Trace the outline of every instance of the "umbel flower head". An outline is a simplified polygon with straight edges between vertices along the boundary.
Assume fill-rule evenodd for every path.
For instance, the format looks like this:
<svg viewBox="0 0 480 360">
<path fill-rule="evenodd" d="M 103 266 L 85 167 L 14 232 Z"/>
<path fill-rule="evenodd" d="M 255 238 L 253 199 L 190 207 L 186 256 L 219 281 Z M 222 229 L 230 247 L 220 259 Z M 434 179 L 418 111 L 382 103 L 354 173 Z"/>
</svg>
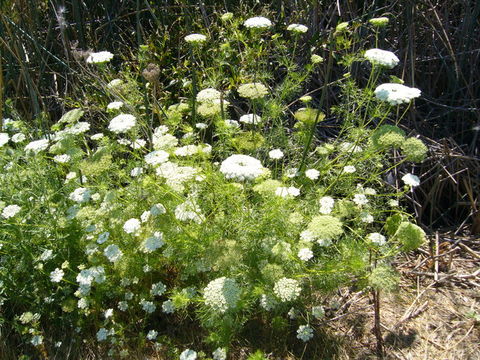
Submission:
<svg viewBox="0 0 480 360">
<path fill-rule="evenodd" d="M 206 286 L 204 290 L 204 294 L 205 304 L 211 307 L 215 310 L 223 313 L 230 309 L 234 309 L 239 301 L 241 290 L 234 280 L 226 277 L 222 277 L 216 279 L 212 281 Z"/>
<path fill-rule="evenodd" d="M 224 174 L 227 179 L 234 179 L 238 181 L 252 180 L 260 176 L 263 172 L 264 168 L 259 160 L 247 155 L 236 154 L 232 155 L 223 161 L 220 168 L 220 172 Z"/>
<path fill-rule="evenodd" d="M 259 29 L 264 29 L 268 28 L 272 26 L 272 22 L 268 19 L 264 17 L 253 17 L 248 19 L 244 22 L 244 26 L 248 28 Z"/>
<path fill-rule="evenodd" d="M 217 90 L 213 88 L 207 88 L 198 92 L 196 98 L 197 102 L 202 103 L 206 103 L 215 102 L 215 101 L 220 99 L 221 97 L 221 93 Z"/>
<path fill-rule="evenodd" d="M 414 224 L 407 222 L 402 222 L 399 226 L 393 237 L 394 239 L 399 241 L 402 245 L 402 249 L 405 251 L 408 251 L 416 249 L 422 245 L 425 241 L 426 236 L 424 231 L 418 226 Z"/>
<path fill-rule="evenodd" d="M 287 28 L 287 30 L 292 32 L 295 33 L 305 33 L 308 31 L 308 27 L 304 25 L 300 24 L 290 24 Z"/>
<path fill-rule="evenodd" d="M 108 129 L 113 132 L 118 134 L 120 133 L 124 133 L 135 127 L 136 123 L 136 117 L 130 114 L 120 114 L 111 120 L 109 124 Z"/>
<path fill-rule="evenodd" d="M 255 99 L 260 98 L 262 98 L 268 94 L 268 90 L 267 87 L 260 83 L 247 83 L 240 86 L 239 85 L 238 91 L 239 95 L 245 98 Z"/>
<path fill-rule="evenodd" d="M 98 52 L 93 52 L 87 57 L 86 62 L 89 63 L 96 63 L 94 64 L 106 63 L 110 61 L 114 56 L 113 54 L 108 51 L 102 51 Z"/>
<path fill-rule="evenodd" d="M 206 37 L 205 35 L 201 34 L 193 33 L 195 34 L 190 34 L 186 36 L 185 36 L 184 40 L 189 43 L 195 44 L 199 44 L 205 42 L 207 38 Z"/>
<path fill-rule="evenodd" d="M 399 62 L 398 57 L 392 52 L 374 48 L 366 51 L 365 54 L 365 58 L 373 64 L 382 66 L 390 69 L 396 66 Z"/>
<path fill-rule="evenodd" d="M 282 302 L 286 302 L 293 301 L 298 298 L 301 292 L 301 288 L 297 280 L 287 278 L 283 277 L 276 282 L 273 289 L 274 293 Z"/>
<path fill-rule="evenodd" d="M 342 226 L 342 222 L 337 218 L 333 216 L 327 215 L 319 215 L 314 217 L 308 225 L 308 230 L 315 238 L 322 239 L 327 239 L 332 240 L 340 236 L 343 232 Z"/>
<path fill-rule="evenodd" d="M 416 88 L 412 88 L 405 86 L 401 84 L 393 83 L 386 83 L 380 85 L 376 88 L 374 92 L 376 97 L 380 100 L 385 101 L 392 105 L 398 105 L 404 103 L 409 103 L 413 99 L 418 97 L 421 95 L 421 91 Z"/>
</svg>

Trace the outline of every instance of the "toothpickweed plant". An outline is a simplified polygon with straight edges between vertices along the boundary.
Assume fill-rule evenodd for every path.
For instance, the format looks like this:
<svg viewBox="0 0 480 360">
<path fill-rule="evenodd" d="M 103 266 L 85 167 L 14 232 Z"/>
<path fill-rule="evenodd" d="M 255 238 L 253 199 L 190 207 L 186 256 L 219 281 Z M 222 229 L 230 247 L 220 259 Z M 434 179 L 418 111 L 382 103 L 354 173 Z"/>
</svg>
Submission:
<svg viewBox="0 0 480 360">
<path fill-rule="evenodd" d="M 161 80 L 176 72 L 155 65 L 147 46 L 139 50 L 138 68 L 127 66 L 116 74 L 109 65 L 110 53 L 91 54 L 83 66 L 92 76 L 90 86 L 98 94 L 95 105 L 81 106 L 66 113 L 49 131 L 36 137 L 20 119 L 7 122 L 0 136 L 0 290 L 2 328 L 13 329 L 22 341 L 25 354 L 37 350 L 46 356 L 69 346 L 69 341 L 88 344 L 112 358 L 128 356 L 128 350 L 138 346 L 160 351 L 168 358 L 192 359 L 201 358 L 225 359 L 247 324 L 255 322 L 284 335 L 289 321 L 295 323 L 294 337 L 303 344 L 314 340 L 334 291 L 343 286 L 381 290 L 395 289 L 397 276 L 391 264 L 396 255 L 420 247 L 425 235 L 398 203 L 420 180 L 411 173 L 400 179 L 391 178 L 408 162 L 422 162 L 428 149 L 398 126 L 419 90 L 397 83 L 383 82 L 399 61 L 393 53 L 375 48 L 348 52 L 349 24 L 340 24 L 317 49 L 324 49 L 307 55 L 308 63 L 298 63 L 297 54 L 310 51 L 301 39 L 309 29 L 299 23 L 283 28 L 262 17 L 246 19 L 226 13 L 209 32 L 186 35 L 175 76 L 167 87 Z M 304 92 L 311 78 L 327 70 L 334 60 L 345 66 L 345 76 L 325 83 L 322 98 Z M 337 120 L 338 136 L 325 138 L 318 136 L 329 112 Z M 325 110 L 328 85 L 341 92 L 341 103 Z M 371 71 L 363 86 L 350 74 L 354 63 Z M 192 331 L 198 328 L 195 345 L 175 333 Z"/>
</svg>

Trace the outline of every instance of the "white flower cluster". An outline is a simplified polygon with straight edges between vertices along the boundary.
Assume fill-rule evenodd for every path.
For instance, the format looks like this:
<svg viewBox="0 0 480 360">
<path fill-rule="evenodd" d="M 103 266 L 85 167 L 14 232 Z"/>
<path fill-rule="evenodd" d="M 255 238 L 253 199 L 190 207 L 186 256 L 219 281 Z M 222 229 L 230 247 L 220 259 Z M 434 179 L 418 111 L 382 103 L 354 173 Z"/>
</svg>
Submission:
<svg viewBox="0 0 480 360">
<path fill-rule="evenodd" d="M 93 52 L 87 57 L 86 62 L 89 63 L 97 63 L 95 64 L 109 62 L 114 56 L 113 54 L 108 51 L 101 51 L 99 52 Z"/>
<path fill-rule="evenodd" d="M 402 177 L 403 182 L 407 185 L 412 186 L 410 187 L 415 187 L 420 185 L 420 179 L 415 175 L 408 173 Z"/>
<path fill-rule="evenodd" d="M 104 249 L 104 254 L 110 262 L 115 262 L 119 260 L 123 255 L 123 253 L 117 245 L 113 244 L 109 245 Z"/>
<path fill-rule="evenodd" d="M 365 58 L 373 64 L 382 66 L 390 69 L 396 66 L 399 62 L 398 57 L 392 52 L 374 48 L 366 51 L 365 54 Z"/>
<path fill-rule="evenodd" d="M 186 221 L 191 220 L 197 223 L 197 224 L 201 224 L 205 219 L 201 211 L 201 209 L 193 197 L 189 197 L 186 201 L 178 205 L 175 209 L 175 218 L 181 221 Z"/>
<path fill-rule="evenodd" d="M 300 325 L 297 331 L 297 338 L 305 342 L 309 341 L 312 337 L 313 339 L 313 329 L 308 325 Z"/>
<path fill-rule="evenodd" d="M 207 38 L 206 37 L 205 35 L 201 34 L 193 33 L 195 34 L 190 34 L 186 36 L 185 36 L 184 40 L 189 43 L 197 44 L 205 42 Z"/>
<path fill-rule="evenodd" d="M 331 213 L 333 209 L 335 201 L 332 197 L 326 196 L 324 196 L 319 200 L 320 208 L 319 212 L 326 215 Z"/>
<path fill-rule="evenodd" d="M 124 106 L 124 103 L 121 101 L 112 101 L 114 102 L 110 102 L 107 106 L 107 110 L 118 110 Z"/>
<path fill-rule="evenodd" d="M 278 160 L 282 158 L 283 158 L 284 154 L 280 149 L 275 149 L 270 151 L 269 152 L 269 158 L 273 160 Z"/>
<path fill-rule="evenodd" d="M 50 277 L 51 281 L 56 283 L 60 282 L 63 278 L 64 274 L 64 272 L 62 269 L 56 268 L 55 270 L 50 273 Z"/>
<path fill-rule="evenodd" d="M 240 85 L 238 89 L 238 92 L 241 97 L 253 99 L 262 98 L 267 95 L 269 91 L 267 87 L 261 83 L 245 83 L 247 84 Z"/>
<path fill-rule="evenodd" d="M 208 144 L 202 145 L 198 145 L 190 144 L 192 145 L 188 145 L 181 147 L 177 148 L 174 152 L 176 156 L 185 157 L 198 154 L 207 154 L 211 152 L 211 146 Z"/>
<path fill-rule="evenodd" d="M 303 248 L 298 251 L 298 257 L 303 261 L 307 261 L 314 257 L 313 251 L 308 248 Z"/>
<path fill-rule="evenodd" d="M 151 253 L 156 250 L 160 248 L 164 245 L 163 237 L 163 233 L 159 232 L 154 232 L 153 236 L 149 237 L 142 242 L 141 246 L 141 250 L 145 253 Z"/>
<path fill-rule="evenodd" d="M 272 26 L 272 22 L 268 19 L 264 17 L 253 17 L 248 19 L 244 22 L 244 26 L 248 28 L 260 29 L 264 29 L 268 28 Z"/>
<path fill-rule="evenodd" d="M 230 309 L 234 309 L 239 301 L 241 290 L 234 280 L 226 277 L 222 277 L 216 279 L 212 281 L 206 286 L 204 290 L 204 294 L 205 304 L 211 307 L 215 310 L 223 313 Z"/>
<path fill-rule="evenodd" d="M 109 130 L 117 134 L 124 133 L 135 127 L 136 123 L 136 117 L 130 114 L 120 114 L 112 119 L 109 124 L 108 127 Z"/>
<path fill-rule="evenodd" d="M 147 154 L 144 158 L 146 163 L 152 166 L 156 166 L 165 162 L 168 161 L 169 155 L 166 151 L 162 150 L 156 150 Z"/>
<path fill-rule="evenodd" d="M 166 286 L 161 282 L 156 283 L 152 284 L 151 290 L 150 292 L 152 296 L 161 296 L 166 290 Z"/>
<path fill-rule="evenodd" d="M 141 221 L 135 218 L 131 218 L 124 223 L 123 228 L 124 231 L 129 234 L 134 234 L 134 235 L 138 234 L 139 231 L 141 227 Z"/>
<path fill-rule="evenodd" d="M 305 176 L 311 180 L 315 180 L 319 178 L 320 174 L 320 172 L 318 170 L 314 169 L 307 169 L 305 172 Z"/>
<path fill-rule="evenodd" d="M 39 152 L 47 149 L 49 145 L 49 143 L 48 139 L 42 139 L 34 141 L 33 141 L 26 145 L 24 149 L 27 152 L 32 152 L 37 153 Z"/>
<path fill-rule="evenodd" d="M 221 97 L 221 93 L 217 90 L 213 88 L 207 88 L 198 92 L 196 98 L 197 102 L 202 103 L 210 103 L 220 99 Z"/>
<path fill-rule="evenodd" d="M 227 358 L 227 354 L 225 349 L 223 348 L 217 348 L 212 354 L 213 360 L 226 360 Z"/>
<path fill-rule="evenodd" d="M 262 118 L 259 116 L 255 114 L 245 114 L 240 117 L 239 121 L 246 124 L 259 124 L 262 122 Z"/>
<path fill-rule="evenodd" d="M 292 31 L 294 33 L 305 33 L 308 31 L 308 27 L 304 25 L 300 24 L 290 24 L 287 28 L 288 31 Z"/>
<path fill-rule="evenodd" d="M 269 311 L 273 309 L 277 304 L 277 301 L 272 296 L 264 294 L 262 294 L 260 298 L 260 306 L 267 311 Z"/>
<path fill-rule="evenodd" d="M 184 351 L 180 354 L 180 360 L 196 360 L 197 358 L 197 354 L 194 350 L 188 349 Z"/>
<path fill-rule="evenodd" d="M 69 195 L 70 200 L 80 203 L 88 202 L 90 200 L 91 196 L 91 192 L 88 188 L 81 187 L 76 189 Z"/>
<path fill-rule="evenodd" d="M 182 191 L 184 187 L 183 183 L 190 180 L 195 177 L 197 173 L 197 169 L 189 166 L 180 166 L 175 163 L 171 162 L 165 162 L 158 167 L 156 171 L 157 175 L 164 178 L 167 184 L 173 189 L 177 191 Z"/>
<path fill-rule="evenodd" d="M 374 244 L 379 246 L 383 246 L 386 242 L 386 237 L 379 233 L 370 233 L 367 237 L 368 240 Z"/>
<path fill-rule="evenodd" d="M 220 171 L 224 174 L 227 179 L 233 179 L 238 181 L 253 180 L 258 177 L 264 172 L 264 168 L 259 160 L 247 155 L 235 154 L 224 160 L 221 164 Z"/>
<path fill-rule="evenodd" d="M 10 138 L 8 134 L 9 133 L 0 133 L 0 147 L 3 147 L 7 142 L 8 144 L 8 142 Z"/>
<path fill-rule="evenodd" d="M 409 103 L 413 99 L 418 97 L 421 95 L 421 91 L 416 88 L 411 88 L 401 84 L 393 83 L 387 83 L 379 85 L 374 92 L 376 97 L 381 100 L 387 102 L 392 105 L 397 105 L 405 103 Z"/>
<path fill-rule="evenodd" d="M 93 282 L 100 284 L 106 281 L 105 271 L 102 266 L 97 266 L 86 269 L 81 270 L 81 272 L 77 275 L 76 279 L 79 284 L 78 295 L 85 296 L 89 294 L 92 283 Z"/>
<path fill-rule="evenodd" d="M 300 189 L 297 188 L 292 186 L 293 187 L 280 187 L 276 188 L 275 195 L 279 196 L 283 198 L 292 197 L 296 197 L 300 195 Z"/>
<path fill-rule="evenodd" d="M 144 299 L 140 299 L 142 300 L 138 303 L 142 306 L 142 309 L 147 313 L 153 313 L 156 309 L 156 305 L 151 301 L 147 301 Z"/>
<path fill-rule="evenodd" d="M 273 290 L 275 294 L 282 302 L 286 302 L 293 301 L 298 298 L 301 292 L 301 288 L 297 280 L 287 278 L 283 277 L 276 282 L 274 286 Z"/>
<path fill-rule="evenodd" d="M 21 209 L 21 207 L 15 204 L 13 205 L 9 205 L 2 209 L 2 217 L 4 217 L 6 219 L 10 218 L 16 215 Z"/>
</svg>

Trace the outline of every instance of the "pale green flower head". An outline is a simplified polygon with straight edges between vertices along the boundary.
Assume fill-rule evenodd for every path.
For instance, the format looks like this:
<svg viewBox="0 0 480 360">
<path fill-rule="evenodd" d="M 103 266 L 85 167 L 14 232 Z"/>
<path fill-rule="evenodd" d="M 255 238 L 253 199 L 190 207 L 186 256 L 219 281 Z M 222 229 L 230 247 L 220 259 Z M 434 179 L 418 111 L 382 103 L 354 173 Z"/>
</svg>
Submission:
<svg viewBox="0 0 480 360">
<path fill-rule="evenodd" d="M 245 83 L 247 84 L 240 85 L 238 89 L 238 92 L 241 97 L 252 99 L 262 98 L 267 95 L 269 91 L 268 90 L 266 86 L 260 83 Z"/>
<path fill-rule="evenodd" d="M 223 14 L 222 13 L 221 20 L 225 22 L 230 20 L 232 19 L 234 14 L 230 12 L 227 12 Z"/>
<path fill-rule="evenodd" d="M 380 17 L 376 18 L 373 18 L 368 21 L 371 25 L 378 27 L 382 27 L 386 26 L 389 22 L 389 19 L 386 17 Z"/>
<path fill-rule="evenodd" d="M 318 64 L 323 62 L 324 60 L 324 58 L 316 54 L 312 54 L 311 57 L 311 62 L 314 64 Z"/>
<path fill-rule="evenodd" d="M 401 222 L 397 230 L 394 235 L 394 239 L 398 240 L 402 246 L 402 251 L 408 251 L 416 249 L 424 243 L 426 239 L 426 235 L 424 231 L 418 226 L 414 224 L 407 222 Z"/>
<path fill-rule="evenodd" d="M 342 222 L 336 217 L 328 215 L 320 215 L 314 217 L 310 222 L 307 229 L 317 238 L 324 239 L 335 239 L 343 234 Z"/>
<path fill-rule="evenodd" d="M 343 32 L 348 29 L 349 23 L 347 22 L 343 22 L 339 23 L 336 27 L 336 32 Z"/>
<path fill-rule="evenodd" d="M 407 160 L 415 162 L 422 162 L 426 157 L 428 149 L 422 141 L 416 138 L 410 137 L 400 145 Z"/>
</svg>

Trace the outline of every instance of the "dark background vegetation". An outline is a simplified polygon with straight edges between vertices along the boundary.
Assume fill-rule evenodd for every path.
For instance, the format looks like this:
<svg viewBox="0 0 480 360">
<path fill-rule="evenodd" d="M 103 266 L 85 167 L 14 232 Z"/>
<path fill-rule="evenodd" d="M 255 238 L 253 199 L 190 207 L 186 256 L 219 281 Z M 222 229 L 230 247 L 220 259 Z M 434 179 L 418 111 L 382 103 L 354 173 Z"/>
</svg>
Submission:
<svg viewBox="0 0 480 360">
<path fill-rule="evenodd" d="M 175 61 L 179 42 L 188 34 L 217 21 L 219 14 L 229 11 L 238 16 L 246 17 L 267 13 L 276 24 L 303 23 L 310 29 L 305 39 L 307 45 L 314 44 L 319 35 L 343 21 L 366 21 L 373 17 L 388 16 L 391 22 L 382 35 L 386 40 L 380 45 L 383 49 L 395 51 L 402 62 L 396 72 L 408 85 L 422 89 L 422 97 L 409 113 L 404 126 L 420 136 L 430 145 L 431 155 L 418 171 L 423 174 L 423 185 L 411 198 L 418 219 L 426 227 L 432 229 L 444 226 L 459 226 L 465 223 L 480 227 L 480 216 L 478 212 L 480 101 L 480 0 L 435 0 L 361 1 L 357 0 L 319 1 L 308 0 L 242 1 L 120 0 L 93 1 L 25 0 L 0 0 L 0 118 L 17 116 L 42 128 L 56 121 L 67 109 L 65 100 L 77 96 L 78 87 L 82 85 L 77 76 L 78 60 L 84 50 L 108 50 L 117 55 L 117 67 L 122 59 L 134 61 L 139 45 L 149 43 L 156 47 L 156 60 L 161 67 Z M 341 76 L 343 68 L 337 64 L 332 77 Z M 336 104 L 335 93 L 329 95 L 329 105 Z M 312 83 L 312 87 L 317 87 L 323 82 L 321 77 Z"/>
</svg>

